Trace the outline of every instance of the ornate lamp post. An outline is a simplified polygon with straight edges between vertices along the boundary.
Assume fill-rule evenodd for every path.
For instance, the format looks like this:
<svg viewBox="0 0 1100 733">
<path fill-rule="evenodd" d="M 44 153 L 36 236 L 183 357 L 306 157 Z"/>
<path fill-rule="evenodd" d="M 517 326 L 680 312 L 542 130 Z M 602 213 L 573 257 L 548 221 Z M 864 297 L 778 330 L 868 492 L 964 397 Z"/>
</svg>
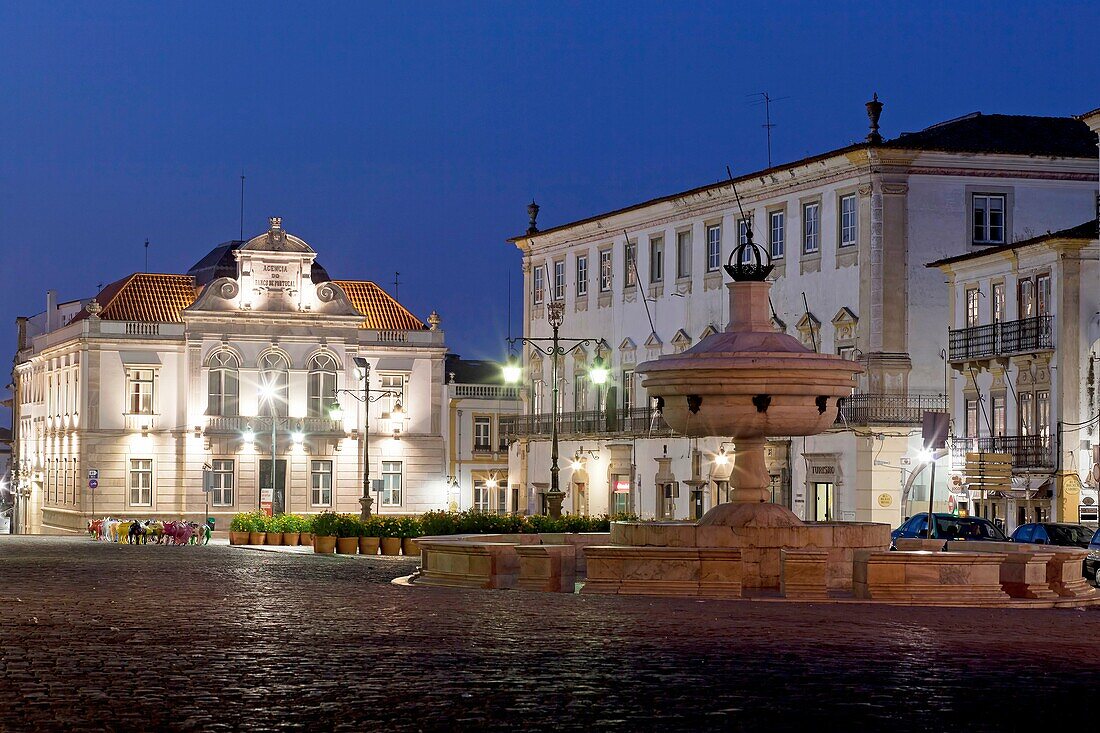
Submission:
<svg viewBox="0 0 1100 733">
<path fill-rule="evenodd" d="M 559 330 L 563 322 L 564 304 L 560 302 L 553 302 L 547 305 L 547 316 L 552 329 L 552 338 L 539 338 L 519 337 L 508 339 L 509 346 L 513 347 L 517 343 L 530 345 L 542 354 L 550 357 L 552 369 L 551 444 L 550 488 L 546 495 L 547 509 L 550 516 L 557 518 L 561 516 L 561 508 L 564 495 L 559 483 L 558 399 L 559 391 L 559 359 L 581 347 L 596 343 L 597 355 L 589 372 L 589 378 L 594 384 L 601 385 L 606 382 L 608 371 L 599 352 L 600 347 L 610 347 L 604 339 L 582 338 L 560 338 Z M 503 370 L 505 381 L 512 384 L 518 383 L 522 376 L 522 370 L 513 353 Z M 567 348 L 561 345 L 561 341 L 574 342 Z"/>
<path fill-rule="evenodd" d="M 373 500 L 369 494 L 370 485 L 369 470 L 369 409 L 371 404 L 387 396 L 400 397 L 399 393 L 389 390 L 371 390 L 370 385 L 370 365 L 366 358 L 360 357 L 352 357 L 358 369 L 362 383 L 361 395 L 354 390 L 340 389 L 334 391 L 334 400 L 329 409 L 330 418 L 339 422 L 343 416 L 343 410 L 336 395 L 347 394 L 364 404 L 363 455 L 363 471 L 361 505 L 361 519 L 371 518 Z M 404 413 L 399 401 L 391 413 L 391 418 L 400 419 Z"/>
</svg>

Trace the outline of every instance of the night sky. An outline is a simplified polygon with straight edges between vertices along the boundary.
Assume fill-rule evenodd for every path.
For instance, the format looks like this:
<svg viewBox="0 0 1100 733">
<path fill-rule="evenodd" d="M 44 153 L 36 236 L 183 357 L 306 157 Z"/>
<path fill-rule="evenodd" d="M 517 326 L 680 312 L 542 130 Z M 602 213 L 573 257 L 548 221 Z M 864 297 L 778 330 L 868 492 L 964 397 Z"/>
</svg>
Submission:
<svg viewBox="0 0 1100 733">
<path fill-rule="evenodd" d="M 974 111 L 1047 115 L 1079 114 L 1100 105 L 1100 77 L 1095 53 L 1100 3 L 638 3 L 244 3 L 240 2 L 122 3 L 0 2 L 0 247 L 7 268 L 0 292 L 1 358 L 14 352 L 14 318 L 42 311 L 47 287 L 64 299 L 91 296 L 99 285 L 143 269 L 143 240 L 150 239 L 149 270 L 181 273 L 212 247 L 239 234 L 239 175 L 246 174 L 245 237 L 264 231 L 268 215 L 281 215 L 286 229 L 310 242 L 333 277 L 374 279 L 392 291 L 393 271 L 401 271 L 400 300 L 422 318 L 437 308 L 451 348 L 467 357 L 498 358 L 507 332 L 507 294 L 511 275 L 514 329 L 521 321 L 519 253 L 503 240 L 525 230 L 527 201 L 538 199 L 543 228 L 723 178 L 726 164 L 743 173 L 766 165 L 763 110 L 750 94 L 771 93 L 776 164 L 847 144 L 866 135 L 864 103 L 876 90 L 885 103 L 882 132 L 888 137 Z"/>
</svg>

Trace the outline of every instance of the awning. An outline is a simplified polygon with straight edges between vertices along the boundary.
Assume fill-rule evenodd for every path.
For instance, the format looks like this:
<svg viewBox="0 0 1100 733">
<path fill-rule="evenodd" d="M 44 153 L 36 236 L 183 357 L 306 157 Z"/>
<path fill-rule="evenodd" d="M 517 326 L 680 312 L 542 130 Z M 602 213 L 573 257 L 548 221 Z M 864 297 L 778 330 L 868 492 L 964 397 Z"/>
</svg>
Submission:
<svg viewBox="0 0 1100 733">
<path fill-rule="evenodd" d="M 392 357 L 383 357 L 378 359 L 373 371 L 380 372 L 392 371 L 395 372 L 412 372 L 415 359 L 410 358 Z"/>
<path fill-rule="evenodd" d="M 160 365 L 161 362 L 157 353 L 148 351 L 120 351 L 119 355 L 123 364 L 128 365 Z"/>
</svg>

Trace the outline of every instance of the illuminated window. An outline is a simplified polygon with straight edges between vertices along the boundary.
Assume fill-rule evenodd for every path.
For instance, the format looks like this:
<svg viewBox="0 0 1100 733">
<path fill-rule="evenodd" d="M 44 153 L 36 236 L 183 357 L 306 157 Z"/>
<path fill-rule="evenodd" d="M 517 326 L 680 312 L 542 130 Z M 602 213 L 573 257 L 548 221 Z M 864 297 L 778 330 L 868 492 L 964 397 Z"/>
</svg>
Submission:
<svg viewBox="0 0 1100 733">
<path fill-rule="evenodd" d="M 131 506 L 152 506 L 152 459 L 130 459 L 130 466 L 129 497 Z"/>
</svg>

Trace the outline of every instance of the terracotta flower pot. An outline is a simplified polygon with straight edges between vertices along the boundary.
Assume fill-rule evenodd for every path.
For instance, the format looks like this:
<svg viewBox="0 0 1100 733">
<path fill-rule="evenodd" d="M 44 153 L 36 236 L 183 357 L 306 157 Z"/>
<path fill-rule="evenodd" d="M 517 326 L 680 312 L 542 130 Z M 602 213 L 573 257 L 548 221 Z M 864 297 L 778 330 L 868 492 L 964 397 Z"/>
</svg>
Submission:
<svg viewBox="0 0 1100 733">
<path fill-rule="evenodd" d="M 280 532 L 268 532 L 266 535 L 266 544 L 269 545 L 275 545 L 275 546 L 283 544 L 283 534 Z"/>
<path fill-rule="evenodd" d="M 313 544 L 313 537 L 312 533 L 308 532 L 300 532 L 299 535 L 299 544 L 308 546 Z"/>
<path fill-rule="evenodd" d="M 265 545 L 266 533 L 262 532 L 249 532 L 248 535 L 249 535 L 248 544 L 251 545 Z"/>
<path fill-rule="evenodd" d="M 358 537 L 359 553 L 363 555 L 374 556 L 378 554 L 380 542 L 379 538 L 375 537 Z"/>
<path fill-rule="evenodd" d="M 403 554 L 407 556 L 420 556 L 420 549 L 416 539 L 412 538 L 404 538 L 402 541 L 402 546 Z"/>
<path fill-rule="evenodd" d="M 231 545 L 244 545 L 249 543 L 249 532 L 238 532 L 234 531 L 229 533 L 229 541 Z"/>
<path fill-rule="evenodd" d="M 297 546 L 300 540 L 299 532 L 282 532 L 282 544 L 289 546 Z"/>
<path fill-rule="evenodd" d="M 383 555 L 393 556 L 400 555 L 402 543 L 401 538 L 391 537 L 382 537 L 380 541 L 381 550 Z"/>
<path fill-rule="evenodd" d="M 334 552 L 337 540 L 335 536 L 315 536 L 313 538 L 313 544 L 314 552 L 320 554 L 330 554 Z"/>
<path fill-rule="evenodd" d="M 335 549 L 337 554 L 358 554 L 358 537 L 339 537 L 336 541 Z"/>
</svg>

